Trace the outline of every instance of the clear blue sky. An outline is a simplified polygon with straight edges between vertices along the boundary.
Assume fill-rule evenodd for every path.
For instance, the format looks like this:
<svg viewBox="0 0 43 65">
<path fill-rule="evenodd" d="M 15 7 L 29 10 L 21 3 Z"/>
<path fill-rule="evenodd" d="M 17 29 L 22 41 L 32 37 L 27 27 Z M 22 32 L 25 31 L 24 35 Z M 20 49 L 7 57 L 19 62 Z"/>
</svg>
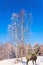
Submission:
<svg viewBox="0 0 43 65">
<path fill-rule="evenodd" d="M 32 21 L 32 26 L 31 31 L 32 29 L 32 34 L 30 38 L 30 42 L 33 43 L 36 41 L 38 41 L 40 45 L 40 42 L 42 45 L 43 41 L 43 0 L 0 0 L 0 41 L 4 42 L 8 40 L 7 35 L 8 33 L 7 32 L 8 24 L 12 21 L 10 19 L 13 12 L 18 12 L 22 9 L 26 10 L 26 12 L 32 12 L 33 19 L 32 17 L 33 20 Z"/>
</svg>

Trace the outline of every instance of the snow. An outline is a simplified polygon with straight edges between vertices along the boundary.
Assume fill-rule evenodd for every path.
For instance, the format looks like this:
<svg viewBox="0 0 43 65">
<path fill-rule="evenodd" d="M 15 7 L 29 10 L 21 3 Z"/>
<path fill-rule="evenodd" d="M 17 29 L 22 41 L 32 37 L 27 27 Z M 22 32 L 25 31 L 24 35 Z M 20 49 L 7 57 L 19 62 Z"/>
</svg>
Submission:
<svg viewBox="0 0 43 65">
<path fill-rule="evenodd" d="M 17 64 L 16 62 L 15 64 L 16 60 L 17 59 L 12 58 L 14 59 L 8 59 L 0 61 L 0 65 L 26 65 L 26 58 L 25 57 L 21 58 L 23 59 L 23 62 L 20 61 L 20 57 Z M 43 56 L 38 56 L 37 59 L 36 64 L 39 65 L 43 65 Z M 31 60 L 30 62 L 29 60 L 28 65 L 33 65 Z M 34 63 L 34 65 L 35 65 L 35 64 Z"/>
<path fill-rule="evenodd" d="M 37 59 L 36 63 L 39 65 L 43 65 L 43 56 L 38 56 Z"/>
</svg>

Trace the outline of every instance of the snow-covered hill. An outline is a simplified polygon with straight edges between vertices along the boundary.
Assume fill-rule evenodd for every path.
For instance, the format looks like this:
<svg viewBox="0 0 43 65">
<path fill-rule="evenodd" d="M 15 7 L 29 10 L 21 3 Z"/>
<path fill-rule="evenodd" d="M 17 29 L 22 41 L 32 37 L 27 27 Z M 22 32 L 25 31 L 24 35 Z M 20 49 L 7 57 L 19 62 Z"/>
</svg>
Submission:
<svg viewBox="0 0 43 65">
<path fill-rule="evenodd" d="M 16 59 L 6 59 L 6 60 L 2 60 L 2 61 L 0 61 L 0 65 L 26 65 L 26 58 L 25 57 L 23 57 L 23 62 L 21 63 L 19 60 L 17 64 L 15 63 L 16 62 Z M 36 63 L 37 65 L 43 65 L 43 56 L 38 56 L 37 59 Z M 34 65 L 32 64 L 32 61 L 30 61 L 28 62 L 28 65 Z M 20 59 L 19 59 L 20 60 Z"/>
</svg>

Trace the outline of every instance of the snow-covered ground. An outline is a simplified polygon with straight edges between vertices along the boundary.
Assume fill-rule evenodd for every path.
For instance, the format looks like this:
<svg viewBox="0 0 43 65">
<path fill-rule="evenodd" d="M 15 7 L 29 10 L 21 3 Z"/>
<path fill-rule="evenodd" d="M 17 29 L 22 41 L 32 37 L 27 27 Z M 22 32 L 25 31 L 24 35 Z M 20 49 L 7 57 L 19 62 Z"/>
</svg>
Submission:
<svg viewBox="0 0 43 65">
<path fill-rule="evenodd" d="M 16 61 L 16 59 L 8 59 L 0 61 L 0 65 L 26 65 L 26 59 L 27 58 L 23 57 L 23 62 L 21 63 L 19 58 L 19 60 L 17 64 L 15 63 Z M 38 56 L 37 59 L 36 64 L 39 65 L 43 65 L 43 56 Z M 29 60 L 28 65 L 33 65 L 31 60 L 30 62 Z"/>
</svg>

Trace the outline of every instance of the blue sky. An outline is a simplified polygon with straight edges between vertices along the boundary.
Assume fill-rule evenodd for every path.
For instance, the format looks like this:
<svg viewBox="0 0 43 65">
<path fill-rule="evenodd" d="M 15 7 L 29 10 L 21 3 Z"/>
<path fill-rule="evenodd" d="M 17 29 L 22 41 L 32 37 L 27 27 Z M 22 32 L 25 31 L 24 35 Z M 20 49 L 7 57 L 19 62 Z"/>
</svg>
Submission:
<svg viewBox="0 0 43 65">
<path fill-rule="evenodd" d="M 7 35 L 8 35 L 7 31 L 8 25 L 11 21 L 10 19 L 13 12 L 17 12 L 17 13 L 22 9 L 26 10 L 27 14 L 29 12 L 32 12 L 32 17 L 33 15 L 32 20 L 32 28 L 31 26 L 32 35 L 30 37 L 30 43 L 34 43 L 36 40 L 39 44 L 43 44 L 43 0 L 0 0 L 0 41 L 4 42 L 8 41 Z"/>
</svg>

